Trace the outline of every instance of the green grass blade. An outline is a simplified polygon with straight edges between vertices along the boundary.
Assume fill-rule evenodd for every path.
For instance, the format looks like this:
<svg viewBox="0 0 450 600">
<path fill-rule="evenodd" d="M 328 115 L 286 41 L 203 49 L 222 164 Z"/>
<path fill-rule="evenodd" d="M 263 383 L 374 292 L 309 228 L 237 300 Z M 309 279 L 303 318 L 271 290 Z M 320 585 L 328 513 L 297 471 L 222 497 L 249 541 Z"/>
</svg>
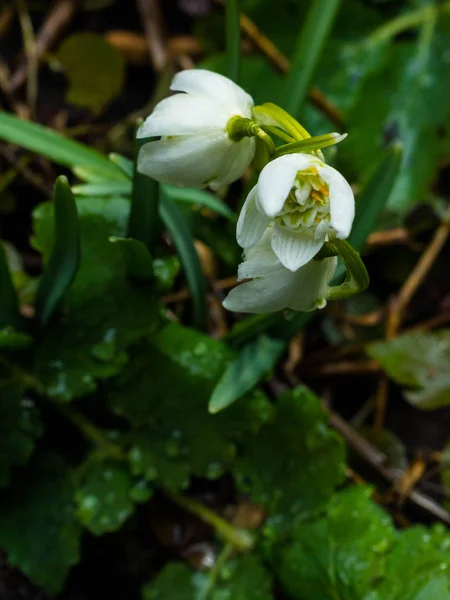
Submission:
<svg viewBox="0 0 450 600">
<path fill-rule="evenodd" d="M 130 180 L 133 176 L 133 161 L 116 153 L 109 153 L 109 158 Z"/>
<path fill-rule="evenodd" d="M 210 209 L 218 214 L 231 220 L 235 218 L 233 211 L 221 201 L 212 194 L 200 189 L 184 188 L 163 184 L 162 187 L 164 191 L 171 199 L 181 203 L 203 206 Z"/>
<path fill-rule="evenodd" d="M 355 217 L 351 233 L 348 239 L 349 243 L 357 250 L 361 250 L 368 236 L 374 231 L 382 211 L 386 205 L 400 170 L 402 155 L 402 148 L 400 144 L 396 144 L 388 150 L 365 187 L 362 193 L 357 199 Z"/>
<path fill-rule="evenodd" d="M 176 204 L 163 192 L 161 192 L 159 209 L 161 218 L 165 226 L 171 235 L 186 275 L 188 285 L 191 293 L 193 304 L 193 319 L 194 325 L 198 328 L 202 328 L 204 323 L 207 312 L 206 297 L 206 283 L 201 268 L 200 262 L 196 251 L 191 233 L 187 226 L 182 214 Z"/>
<path fill-rule="evenodd" d="M 272 339 L 266 336 L 260 336 L 245 346 L 236 359 L 229 364 L 214 390 L 209 403 L 209 413 L 216 413 L 227 407 L 243 396 L 249 391 L 271 370 L 281 354 L 285 346 L 283 341 Z"/>
<path fill-rule="evenodd" d="M 0 241 L 0 328 L 11 326 L 18 326 L 21 324 L 22 320 L 19 313 L 19 306 L 17 294 L 13 284 L 12 277 L 9 266 L 5 247 Z"/>
<path fill-rule="evenodd" d="M 107 157 L 83 144 L 68 138 L 48 128 L 38 124 L 22 120 L 5 112 L 0 111 L 0 139 L 19 146 L 48 158 L 57 164 L 71 168 L 80 165 L 93 167 L 108 173 L 110 177 L 117 178 L 118 169 Z"/>
<path fill-rule="evenodd" d="M 158 182 L 149 177 L 138 172 L 137 167 L 139 151 L 142 145 L 147 142 L 135 139 L 135 158 L 134 162 L 132 184 L 131 207 L 128 225 L 127 237 L 135 239 L 146 245 L 152 255 L 153 255 L 157 240 L 158 232 L 159 216 L 160 186 Z"/>
<path fill-rule="evenodd" d="M 94 197 L 98 196 L 102 197 L 115 196 L 130 196 L 132 191 L 132 183 L 128 180 L 121 181 L 117 180 L 105 180 L 98 182 L 72 186 L 72 191 L 75 196 L 81 196 Z"/>
<path fill-rule="evenodd" d="M 77 210 L 74 198 L 66 177 L 61 176 L 56 179 L 54 190 L 54 240 L 51 253 L 39 283 L 36 299 L 36 317 L 39 327 L 45 327 L 65 293 L 77 274 L 80 260 L 80 234 Z"/>
<path fill-rule="evenodd" d="M 238 84 L 240 73 L 240 25 L 239 4 L 239 0 L 226 0 L 226 42 L 227 64 L 227 76 Z"/>
<path fill-rule="evenodd" d="M 292 65 L 282 90 L 282 100 L 280 104 L 295 117 L 298 117 L 304 103 L 328 36 L 338 11 L 340 0 L 314 0 L 309 10 L 304 24 L 300 32 L 292 61 Z"/>
</svg>

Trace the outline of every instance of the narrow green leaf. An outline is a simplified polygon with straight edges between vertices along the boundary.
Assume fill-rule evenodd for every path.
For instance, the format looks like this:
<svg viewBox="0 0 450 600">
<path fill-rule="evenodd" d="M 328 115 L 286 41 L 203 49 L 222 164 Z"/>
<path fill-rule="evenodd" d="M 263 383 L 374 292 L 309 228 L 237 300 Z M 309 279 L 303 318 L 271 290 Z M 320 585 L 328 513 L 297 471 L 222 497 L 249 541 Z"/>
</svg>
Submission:
<svg viewBox="0 0 450 600">
<path fill-rule="evenodd" d="M 149 177 L 138 172 L 137 168 L 138 156 L 140 148 L 144 142 L 135 139 L 135 157 L 133 171 L 133 179 L 131 203 L 131 207 L 128 224 L 127 237 L 136 239 L 146 245 L 152 254 L 156 245 L 159 219 L 158 214 L 158 208 L 160 193 L 160 187 L 158 182 Z"/>
<path fill-rule="evenodd" d="M 264 336 L 260 336 L 245 346 L 236 359 L 229 364 L 214 390 L 209 403 L 209 412 L 214 414 L 229 406 L 248 392 L 271 370 L 283 351 L 285 344 L 281 341 Z"/>
<path fill-rule="evenodd" d="M 395 144 L 388 150 L 361 194 L 357 199 L 356 208 L 356 213 L 352 229 L 348 240 L 353 247 L 357 250 L 361 250 L 370 233 L 375 229 L 380 215 L 386 205 L 399 173 L 402 156 L 402 146 L 399 144 Z"/>
<path fill-rule="evenodd" d="M 50 256 L 39 283 L 36 299 L 36 317 L 41 328 L 47 324 L 58 304 L 75 277 L 79 268 L 80 256 L 80 235 L 78 217 L 75 201 L 66 177 L 61 176 L 56 179 L 54 190 L 54 219 L 55 227 L 53 247 Z"/>
<path fill-rule="evenodd" d="M 133 161 L 116 153 L 109 154 L 109 158 L 127 177 L 131 179 L 133 175 Z"/>
<path fill-rule="evenodd" d="M 239 82 L 240 68 L 240 29 L 239 0 L 226 0 L 226 48 L 228 68 L 227 69 L 227 74 L 229 78 L 237 83 Z"/>
<path fill-rule="evenodd" d="M 12 326 L 8 326 L 0 328 L 0 350 L 13 350 L 22 349 L 27 347 L 32 343 L 32 338 L 28 335 L 24 333 L 16 331 Z"/>
<path fill-rule="evenodd" d="M 98 168 L 109 173 L 110 177 L 117 178 L 118 168 L 102 154 L 76 141 L 70 139 L 48 128 L 38 124 L 22 120 L 5 112 L 0 111 L 0 139 L 22 147 L 46 157 L 58 164 L 71 168 L 78 165 L 84 165 Z"/>
<path fill-rule="evenodd" d="M 82 181 L 90 183 L 101 183 L 105 181 L 116 180 L 121 182 L 126 181 L 127 178 L 121 170 L 117 169 L 114 171 L 96 166 L 86 165 L 77 165 L 72 167 L 72 172 Z"/>
<path fill-rule="evenodd" d="M 183 217 L 175 203 L 162 190 L 160 198 L 160 203 L 159 207 L 161 219 L 171 235 L 186 274 L 188 285 L 191 292 L 193 303 L 193 319 L 194 323 L 197 328 L 202 328 L 207 311 L 206 302 L 206 283 L 201 268 L 200 262 L 194 245 L 194 241 Z"/>
<path fill-rule="evenodd" d="M 402 160 L 402 148 L 401 144 L 395 144 L 388 150 L 365 187 L 361 195 L 357 198 L 355 219 L 348 240 L 351 245 L 358 251 L 362 249 L 368 236 L 375 229 L 381 213 L 387 204 L 392 191 L 393 190 L 399 174 Z M 339 263 L 334 281 L 339 281 L 343 276 L 345 272 L 345 268 L 343 264 Z"/>
<path fill-rule="evenodd" d="M 302 152 L 308 153 L 320 149 L 329 147 L 343 141 L 347 136 L 347 134 L 330 133 L 291 143 L 284 145 L 278 148 L 275 156 L 278 157 L 286 154 Z"/>
<path fill-rule="evenodd" d="M 72 191 L 75 196 L 99 196 L 103 197 L 112 196 L 130 196 L 132 191 L 132 185 L 130 181 L 125 180 L 121 181 L 111 179 L 98 182 L 72 186 Z"/>
<path fill-rule="evenodd" d="M 296 48 L 292 61 L 292 65 L 283 88 L 282 103 L 285 109 L 295 117 L 299 115 L 305 100 L 326 41 L 339 8 L 340 0 L 313 0 L 304 24 L 301 30 L 297 41 Z"/>
<path fill-rule="evenodd" d="M 164 191 L 171 199 L 181 203 L 199 205 L 209 208 L 218 214 L 230 219 L 234 219 L 234 213 L 221 201 L 213 195 L 203 190 L 190 188 L 183 188 L 165 184 L 163 184 L 162 187 Z"/>
<path fill-rule="evenodd" d="M 9 325 L 18 326 L 21 322 L 21 318 L 19 312 L 19 306 L 17 294 L 12 281 L 12 278 L 7 259 L 6 251 L 2 243 L 0 241 L 0 323 L 0 327 L 5 327 Z"/>
<path fill-rule="evenodd" d="M 121 238 L 112 236 L 108 239 L 112 243 L 118 243 L 122 249 L 124 253 L 128 275 L 134 278 L 143 281 L 149 280 L 153 274 L 153 267 L 152 258 L 148 249 L 143 243 L 138 240 L 130 238 Z"/>
</svg>

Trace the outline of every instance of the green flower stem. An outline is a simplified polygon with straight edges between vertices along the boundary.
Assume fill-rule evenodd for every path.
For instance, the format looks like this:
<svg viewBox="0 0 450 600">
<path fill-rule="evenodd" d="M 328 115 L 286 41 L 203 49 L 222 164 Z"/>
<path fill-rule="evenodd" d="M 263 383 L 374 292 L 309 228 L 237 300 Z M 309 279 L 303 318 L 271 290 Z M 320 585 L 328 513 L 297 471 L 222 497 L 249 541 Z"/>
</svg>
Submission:
<svg viewBox="0 0 450 600">
<path fill-rule="evenodd" d="M 251 119 L 237 116 L 231 118 L 227 124 L 227 131 L 230 139 L 237 142 L 241 141 L 244 137 L 257 137 L 266 144 L 271 156 L 275 153 L 276 149 L 275 145 L 272 139 L 259 124 Z"/>
<path fill-rule="evenodd" d="M 336 240 L 332 242 L 325 243 L 326 249 L 335 254 L 340 256 L 346 268 L 346 276 L 344 282 L 337 286 L 330 287 L 328 292 L 327 299 L 332 301 L 345 299 L 350 297 L 367 289 L 369 282 L 369 277 L 365 266 L 358 252 L 345 240 Z"/>
<path fill-rule="evenodd" d="M 384 24 L 378 28 L 366 39 L 365 44 L 370 45 L 376 45 L 384 42 L 407 30 L 418 26 L 424 22 L 435 19 L 438 12 L 445 12 L 450 11 L 450 2 L 447 1 L 439 7 L 432 5 L 427 5 L 413 11 L 400 15 Z"/>
<path fill-rule="evenodd" d="M 246 530 L 235 527 L 204 505 L 193 499 L 169 490 L 164 490 L 166 495 L 175 503 L 182 508 L 196 515 L 206 523 L 212 526 L 215 530 L 227 543 L 232 545 L 234 549 L 240 552 L 245 552 L 249 551 L 253 548 L 255 541 L 252 535 Z"/>
<path fill-rule="evenodd" d="M 37 393 L 43 395 L 45 392 L 45 386 L 33 375 L 27 372 L 15 364 L 12 363 L 4 357 L 0 355 L 0 365 L 6 369 L 11 373 L 11 378 L 19 382 L 26 388 L 31 389 Z"/>
<path fill-rule="evenodd" d="M 208 574 L 208 579 L 204 587 L 198 592 L 197 600 L 208 600 L 209 596 L 213 590 L 221 570 L 226 563 L 233 551 L 233 546 L 230 544 L 226 544 L 223 548 L 215 563 L 213 567 Z"/>
<path fill-rule="evenodd" d="M 275 153 L 275 157 L 277 157 L 288 154 L 293 153 L 303 152 L 307 153 L 334 145 L 340 142 L 346 138 L 348 134 L 329 133 L 331 134 L 326 134 L 309 138 L 304 140 L 298 141 L 284 145 L 278 148 Z"/>
<path fill-rule="evenodd" d="M 63 405 L 54 403 L 54 407 L 77 427 L 86 439 L 95 444 L 104 454 L 117 459 L 123 458 L 123 451 L 121 447 L 107 439 L 104 433 L 98 428 L 81 413 L 73 410 Z"/>
</svg>

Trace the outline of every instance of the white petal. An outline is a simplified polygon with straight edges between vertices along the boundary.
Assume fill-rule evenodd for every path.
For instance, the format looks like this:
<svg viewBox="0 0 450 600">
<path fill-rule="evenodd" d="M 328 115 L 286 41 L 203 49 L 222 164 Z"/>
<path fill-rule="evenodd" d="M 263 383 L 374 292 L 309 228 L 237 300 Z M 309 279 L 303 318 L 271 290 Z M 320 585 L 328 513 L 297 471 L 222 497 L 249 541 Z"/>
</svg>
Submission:
<svg viewBox="0 0 450 600">
<path fill-rule="evenodd" d="M 267 216 L 272 217 L 276 216 L 282 209 L 285 201 L 294 183 L 296 177 L 297 171 L 305 169 L 313 165 L 317 165 L 317 158 L 311 156 L 311 155 L 299 153 L 282 156 L 268 163 L 261 172 L 258 182 L 258 204 L 260 208 Z"/>
<path fill-rule="evenodd" d="M 228 115 L 221 111 L 217 104 L 203 97 L 193 96 L 185 94 L 177 94 L 158 102 L 152 113 L 139 128 L 137 134 L 138 138 L 161 136 L 189 135 L 213 128 L 225 130 L 228 119 Z"/>
<path fill-rule="evenodd" d="M 254 245 L 259 241 L 263 234 L 269 223 L 269 219 L 264 215 L 261 214 L 256 203 L 256 198 L 257 186 L 254 186 L 249 193 L 240 213 L 238 221 L 236 234 L 238 243 L 241 247 L 246 248 Z"/>
<path fill-rule="evenodd" d="M 255 151 L 255 140 L 252 138 L 245 138 L 238 142 L 233 142 L 228 151 L 227 156 L 224 156 L 221 165 L 221 172 L 216 181 L 211 187 L 214 189 L 231 183 L 239 179 L 243 174 L 252 161 Z"/>
<path fill-rule="evenodd" d="M 355 213 L 355 205 L 353 192 L 349 184 L 343 176 L 335 169 L 327 165 L 317 167 L 321 177 L 329 185 L 330 195 L 330 221 L 329 225 L 336 233 L 338 239 L 346 239 L 350 233 Z"/>
<path fill-rule="evenodd" d="M 249 248 L 244 251 L 244 262 L 239 265 L 238 270 L 238 281 L 249 278 L 264 277 L 271 276 L 277 270 L 284 269 L 280 262 L 273 251 L 271 244 L 272 228 L 268 227 L 260 240 L 256 245 Z"/>
<path fill-rule="evenodd" d="M 176 74 L 171 85 L 171 90 L 181 91 L 190 94 L 201 95 L 213 100 L 225 109 L 229 117 L 235 115 L 239 115 L 250 118 L 252 115 L 252 109 L 254 105 L 253 99 L 241 88 L 232 81 L 222 75 L 206 70 L 200 69 L 184 70 Z"/>
<path fill-rule="evenodd" d="M 276 223 L 273 229 L 272 240 L 272 247 L 275 253 L 283 265 L 291 271 L 295 271 L 311 260 L 317 253 L 323 245 L 325 240 L 325 233 L 315 235 L 314 229 L 301 229 L 297 231 L 293 231 L 277 223 Z"/>
<path fill-rule="evenodd" d="M 337 264 L 337 258 L 333 257 L 317 261 L 313 259 L 305 265 L 294 274 L 294 280 L 291 287 L 291 292 L 288 307 L 294 310 L 306 312 L 319 308 L 323 308 L 326 304 L 326 300 L 329 284 L 334 275 Z"/>
<path fill-rule="evenodd" d="M 288 295 L 286 292 L 291 284 L 294 276 L 292 273 L 280 266 L 280 268 L 269 278 L 265 277 L 244 283 L 233 289 L 224 300 L 223 305 L 227 310 L 238 312 L 256 313 L 273 312 L 286 308 Z"/>
<path fill-rule="evenodd" d="M 225 133 L 218 135 L 214 132 L 200 135 L 183 136 L 149 142 L 141 148 L 138 158 L 138 171 L 159 181 L 179 186 L 194 187 L 204 187 L 217 177 L 220 170 L 221 158 L 232 143 L 227 137 Z"/>
</svg>

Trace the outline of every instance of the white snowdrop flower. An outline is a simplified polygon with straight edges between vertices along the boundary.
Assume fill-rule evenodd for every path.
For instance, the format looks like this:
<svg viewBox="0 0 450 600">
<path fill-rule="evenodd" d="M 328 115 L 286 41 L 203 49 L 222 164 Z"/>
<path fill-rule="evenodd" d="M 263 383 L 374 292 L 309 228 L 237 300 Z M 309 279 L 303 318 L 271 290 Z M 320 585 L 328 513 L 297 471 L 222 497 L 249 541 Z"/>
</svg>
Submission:
<svg viewBox="0 0 450 600">
<path fill-rule="evenodd" d="M 252 161 L 255 150 L 255 141 L 253 137 L 243 137 L 237 141 L 230 138 L 230 121 L 237 117 L 251 119 L 254 103 L 252 99 L 243 89 L 227 78 L 219 74 L 205 70 L 195 69 L 179 72 L 173 79 L 170 90 L 183 93 L 178 93 L 159 102 L 152 113 L 137 131 L 137 138 L 161 137 L 142 146 L 138 158 L 138 171 L 159 181 L 179 186 L 216 188 L 234 181 L 240 177 Z"/>
<path fill-rule="evenodd" d="M 309 262 L 318 252 L 326 240 L 335 237 L 342 239 L 348 238 L 354 217 L 354 197 L 351 187 L 339 172 L 311 154 L 299 154 L 284 155 L 268 163 L 261 172 L 257 185 L 251 190 L 243 206 L 237 225 L 237 242 L 245 249 L 257 243 L 269 224 L 273 225 L 271 243 L 274 252 L 283 265 L 293 272 Z"/>
<path fill-rule="evenodd" d="M 258 243 L 244 252 L 244 262 L 238 267 L 238 281 L 252 279 L 231 290 L 222 304 L 228 310 L 238 312 L 257 313 L 274 312 L 288 308 L 298 311 L 308 312 L 325 306 L 329 284 L 334 275 L 337 264 L 337 257 L 320 260 L 311 260 L 297 271 L 293 272 L 283 266 L 273 251 L 271 242 L 272 232 L 269 226 Z"/>
</svg>

